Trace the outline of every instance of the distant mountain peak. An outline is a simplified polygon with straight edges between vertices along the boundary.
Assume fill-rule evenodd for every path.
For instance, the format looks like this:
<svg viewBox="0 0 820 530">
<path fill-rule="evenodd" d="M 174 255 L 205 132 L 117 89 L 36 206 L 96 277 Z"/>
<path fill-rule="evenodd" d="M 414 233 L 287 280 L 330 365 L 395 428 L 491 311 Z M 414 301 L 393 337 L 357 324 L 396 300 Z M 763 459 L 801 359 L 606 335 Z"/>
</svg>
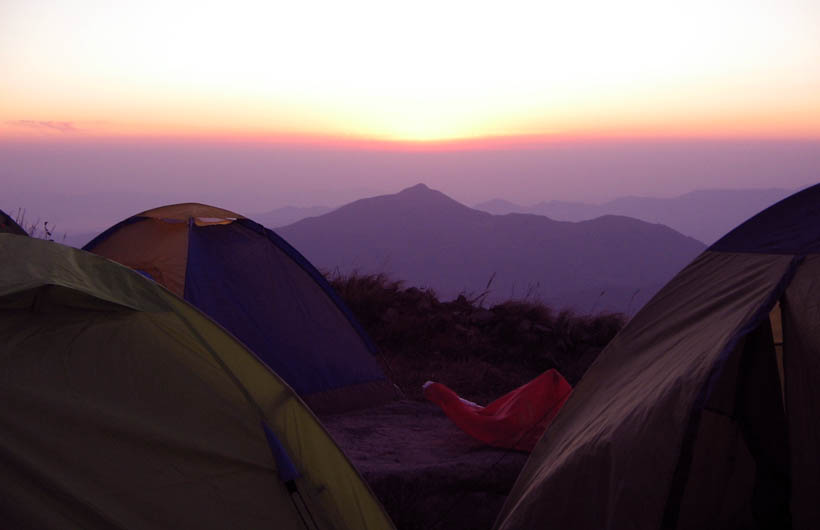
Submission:
<svg viewBox="0 0 820 530">
<path fill-rule="evenodd" d="M 402 190 L 395 194 L 373 198 L 377 200 L 386 200 L 395 207 L 416 210 L 425 209 L 428 213 L 434 210 L 441 212 L 453 212 L 458 211 L 461 215 L 476 216 L 486 216 L 487 212 L 481 212 L 472 209 L 440 191 L 429 187 L 423 183 L 421 183 Z"/>
<path fill-rule="evenodd" d="M 435 192 L 424 183 L 419 183 L 415 185 L 402 190 L 397 194 L 404 195 Z"/>
</svg>

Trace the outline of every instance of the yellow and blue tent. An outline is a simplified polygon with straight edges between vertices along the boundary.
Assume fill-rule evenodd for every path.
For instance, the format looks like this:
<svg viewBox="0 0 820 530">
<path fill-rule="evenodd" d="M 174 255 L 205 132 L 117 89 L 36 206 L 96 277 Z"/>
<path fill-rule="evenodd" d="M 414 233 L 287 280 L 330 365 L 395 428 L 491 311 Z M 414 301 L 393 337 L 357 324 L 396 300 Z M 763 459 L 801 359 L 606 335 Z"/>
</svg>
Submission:
<svg viewBox="0 0 820 530">
<path fill-rule="evenodd" d="M 153 279 L 203 311 L 236 336 L 288 383 L 315 411 L 328 412 L 356 408 L 385 402 L 395 397 L 395 387 L 389 383 L 374 356 L 376 348 L 348 309 L 321 274 L 294 248 L 272 231 L 234 212 L 202 204 L 186 203 L 152 209 L 128 218 L 107 230 L 86 245 L 84 249 L 126 265 Z"/>
<path fill-rule="evenodd" d="M 226 331 L 188 303 L 130 269 L 100 257 L 47 241 L 0 234 L 0 365 L 0 511 L 3 528 L 116 529 L 224 528 L 263 529 L 391 529 L 393 525 L 363 480 L 303 402 L 274 372 Z"/>
</svg>

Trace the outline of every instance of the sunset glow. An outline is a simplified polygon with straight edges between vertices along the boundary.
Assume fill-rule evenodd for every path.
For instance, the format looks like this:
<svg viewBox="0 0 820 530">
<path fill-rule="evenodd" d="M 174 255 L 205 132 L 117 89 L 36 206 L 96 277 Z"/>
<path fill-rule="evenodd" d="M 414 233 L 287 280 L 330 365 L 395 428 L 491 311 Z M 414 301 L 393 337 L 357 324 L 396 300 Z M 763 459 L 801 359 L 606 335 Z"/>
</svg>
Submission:
<svg viewBox="0 0 820 530">
<path fill-rule="evenodd" d="M 89 0 L 29 2 L 14 0 L 0 4 L 0 134 L 5 137 L 76 136 L 175 136 L 266 139 L 335 138 L 366 141 L 429 141 L 546 136 L 820 137 L 820 4 L 811 0 L 764 1 L 622 2 L 438 2 L 391 3 L 378 1 L 322 2 L 98 2 Z"/>
</svg>

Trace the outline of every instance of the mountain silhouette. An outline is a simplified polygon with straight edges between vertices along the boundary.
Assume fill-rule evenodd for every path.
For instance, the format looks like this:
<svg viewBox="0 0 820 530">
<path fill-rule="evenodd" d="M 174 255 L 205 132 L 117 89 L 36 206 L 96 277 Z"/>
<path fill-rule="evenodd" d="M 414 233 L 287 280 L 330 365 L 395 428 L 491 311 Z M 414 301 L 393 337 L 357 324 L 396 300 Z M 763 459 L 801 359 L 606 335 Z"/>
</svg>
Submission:
<svg viewBox="0 0 820 530">
<path fill-rule="evenodd" d="M 573 221 L 589 220 L 605 215 L 623 215 L 655 223 L 661 223 L 707 244 L 711 244 L 736 226 L 763 209 L 792 194 L 794 190 L 773 188 L 769 189 L 725 189 L 697 190 L 674 198 L 639 197 L 631 196 L 623 197 L 601 204 L 560 201 L 545 201 L 529 206 L 524 206 L 501 199 L 495 199 L 476 205 L 476 209 L 495 214 L 528 213 L 546 216 L 556 220 Z"/>
<path fill-rule="evenodd" d="M 274 228 L 290 224 L 305 218 L 322 215 L 334 209 L 328 206 L 315 206 L 307 207 L 285 206 L 263 213 L 248 216 L 257 222 L 267 227 Z"/>
<path fill-rule="evenodd" d="M 497 302 L 509 299 L 536 298 L 559 308 L 566 307 L 583 312 L 605 310 L 634 312 L 681 268 L 704 249 L 704 245 L 667 227 L 621 216 L 606 216 L 583 222 L 556 221 L 543 216 L 528 214 L 494 215 L 468 207 L 420 183 L 397 193 L 358 200 L 321 216 L 306 219 L 276 230 L 317 266 L 328 271 L 372 273 L 383 272 L 410 285 L 433 288 L 445 299 L 463 293 L 476 297 L 488 289 L 487 302 Z"/>
</svg>

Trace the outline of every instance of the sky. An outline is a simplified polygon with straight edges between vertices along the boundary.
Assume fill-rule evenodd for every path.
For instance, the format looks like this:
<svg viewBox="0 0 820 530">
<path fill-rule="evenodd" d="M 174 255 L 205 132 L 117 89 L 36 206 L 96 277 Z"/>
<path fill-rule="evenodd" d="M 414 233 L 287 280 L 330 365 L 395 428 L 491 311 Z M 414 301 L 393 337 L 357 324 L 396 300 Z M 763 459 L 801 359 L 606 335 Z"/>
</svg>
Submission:
<svg viewBox="0 0 820 530">
<path fill-rule="evenodd" d="M 271 138 L 306 137 L 422 141 L 517 135 L 820 136 L 820 4 L 812 0 L 754 0 L 571 2 L 384 1 L 352 0 L 341 2 L 213 2 L 172 0 L 129 2 L 85 0 L 3 0 L 0 9 L 0 64 L 2 70 L 0 115 L 13 136 L 38 132 Z"/>
<path fill-rule="evenodd" d="M 820 2 L 809 0 L 498 2 L 463 1 L 225 2 L 187 1 L 0 0 L 0 174 L 8 200 L 22 202 L 24 193 L 144 192 L 156 195 L 223 197 L 253 211 L 291 204 L 326 204 L 424 182 L 467 202 L 501 197 L 521 202 L 551 199 L 606 200 L 622 194 L 670 195 L 704 187 L 801 187 L 818 179 L 820 163 Z"/>
</svg>

